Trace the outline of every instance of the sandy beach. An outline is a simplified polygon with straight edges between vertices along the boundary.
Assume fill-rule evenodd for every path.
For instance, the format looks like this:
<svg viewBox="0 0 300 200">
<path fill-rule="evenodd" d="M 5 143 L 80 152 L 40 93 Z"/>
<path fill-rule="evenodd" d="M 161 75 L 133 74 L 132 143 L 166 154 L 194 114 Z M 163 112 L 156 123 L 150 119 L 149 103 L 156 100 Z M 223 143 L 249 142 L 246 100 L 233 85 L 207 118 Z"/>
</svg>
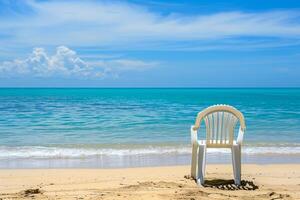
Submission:
<svg viewBox="0 0 300 200">
<path fill-rule="evenodd" d="M 112 169 L 6 169 L 0 170 L 0 199 L 97 199 L 203 199 L 300 199 L 300 165 L 296 164 L 276 164 L 274 165 L 243 165 L 242 186 L 237 187 L 233 185 L 231 165 L 209 165 L 207 169 L 207 180 L 204 187 L 197 186 L 193 180 L 189 179 L 189 166 L 152 167 L 144 168 Z"/>
</svg>

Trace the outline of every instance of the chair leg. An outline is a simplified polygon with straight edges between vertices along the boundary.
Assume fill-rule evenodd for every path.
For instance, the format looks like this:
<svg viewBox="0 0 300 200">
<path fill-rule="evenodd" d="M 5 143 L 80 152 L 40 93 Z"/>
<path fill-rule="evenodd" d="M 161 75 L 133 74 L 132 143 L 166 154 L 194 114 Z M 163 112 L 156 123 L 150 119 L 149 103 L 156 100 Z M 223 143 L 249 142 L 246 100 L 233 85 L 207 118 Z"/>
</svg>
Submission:
<svg viewBox="0 0 300 200">
<path fill-rule="evenodd" d="M 200 185 L 200 184 L 203 185 L 205 181 L 205 175 L 206 159 L 206 145 L 204 144 L 198 146 L 198 167 L 197 180 L 197 184 Z"/>
<path fill-rule="evenodd" d="M 197 144 L 193 144 L 192 149 L 192 153 L 191 168 L 191 177 L 194 179 L 196 179 L 197 161 L 197 148 L 198 148 Z"/>
<path fill-rule="evenodd" d="M 234 177 L 234 181 L 236 185 L 240 185 L 241 183 L 241 149 L 240 145 L 233 145 L 232 148 L 232 159 L 233 169 Z"/>
</svg>

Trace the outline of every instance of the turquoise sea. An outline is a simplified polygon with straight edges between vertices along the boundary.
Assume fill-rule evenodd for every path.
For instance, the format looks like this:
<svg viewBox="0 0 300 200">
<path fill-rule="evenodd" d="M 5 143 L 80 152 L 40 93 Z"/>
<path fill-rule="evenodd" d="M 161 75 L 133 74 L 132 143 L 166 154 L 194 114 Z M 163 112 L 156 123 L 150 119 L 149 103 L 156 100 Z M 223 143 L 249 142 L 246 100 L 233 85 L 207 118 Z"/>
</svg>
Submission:
<svg viewBox="0 0 300 200">
<path fill-rule="evenodd" d="M 243 162 L 256 163 L 300 162 L 300 89 L 45 89 L 0 89 L 0 168 L 81 167 L 122 167 L 185 164 L 190 164 L 190 127 L 193 123 L 198 112 L 211 105 L 218 104 L 229 104 L 240 110 L 245 116 L 247 129 L 244 140 L 243 157 Z M 210 150 L 208 158 L 209 162 L 226 163 L 230 161 L 230 152 L 226 150 Z M 204 137 L 204 133 L 200 131 L 200 137 Z"/>
</svg>

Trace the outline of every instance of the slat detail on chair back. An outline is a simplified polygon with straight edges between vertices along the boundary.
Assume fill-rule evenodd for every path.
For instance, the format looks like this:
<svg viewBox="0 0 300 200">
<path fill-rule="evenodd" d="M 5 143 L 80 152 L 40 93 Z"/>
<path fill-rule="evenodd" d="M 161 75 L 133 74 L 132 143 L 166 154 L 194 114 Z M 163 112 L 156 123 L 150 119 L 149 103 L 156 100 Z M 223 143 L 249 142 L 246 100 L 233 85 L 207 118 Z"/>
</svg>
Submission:
<svg viewBox="0 0 300 200">
<path fill-rule="evenodd" d="M 206 126 L 206 137 L 207 143 L 205 143 L 209 146 L 223 146 L 232 145 L 233 142 L 234 130 L 238 120 L 238 118 L 231 113 L 227 112 L 223 111 L 225 112 L 214 112 L 209 114 L 204 117 L 205 124 Z"/>
<path fill-rule="evenodd" d="M 194 130 L 197 130 L 200 126 L 202 120 L 204 120 L 206 128 L 206 141 L 207 147 L 229 147 L 233 144 L 234 136 L 234 130 L 237 123 L 239 121 L 241 126 L 240 127 L 241 129 L 245 129 L 245 123 L 244 118 L 241 112 L 231 106 L 223 105 L 216 105 L 208 108 L 198 114 L 197 118 L 195 123 Z"/>
</svg>

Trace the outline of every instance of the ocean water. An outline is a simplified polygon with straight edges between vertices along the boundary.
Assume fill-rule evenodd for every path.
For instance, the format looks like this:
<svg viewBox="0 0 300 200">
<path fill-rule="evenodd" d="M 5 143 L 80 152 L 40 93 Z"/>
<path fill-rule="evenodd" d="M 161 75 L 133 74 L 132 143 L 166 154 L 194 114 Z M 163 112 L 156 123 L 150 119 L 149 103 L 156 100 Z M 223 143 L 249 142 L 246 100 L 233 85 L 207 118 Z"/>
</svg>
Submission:
<svg viewBox="0 0 300 200">
<path fill-rule="evenodd" d="M 244 137 L 243 162 L 257 163 L 300 162 L 300 89 L 14 89 L 0 89 L 0 168 L 71 167 L 124 167 L 162 165 L 189 164 L 190 160 L 190 126 L 194 123 L 197 113 L 208 106 L 216 104 L 229 104 L 240 110 L 245 116 L 247 129 Z M 209 162 L 222 163 L 230 162 L 230 153 L 227 149 L 215 150 L 211 149 L 208 158 Z M 199 137 L 205 137 L 203 128 L 199 133 Z"/>
</svg>

